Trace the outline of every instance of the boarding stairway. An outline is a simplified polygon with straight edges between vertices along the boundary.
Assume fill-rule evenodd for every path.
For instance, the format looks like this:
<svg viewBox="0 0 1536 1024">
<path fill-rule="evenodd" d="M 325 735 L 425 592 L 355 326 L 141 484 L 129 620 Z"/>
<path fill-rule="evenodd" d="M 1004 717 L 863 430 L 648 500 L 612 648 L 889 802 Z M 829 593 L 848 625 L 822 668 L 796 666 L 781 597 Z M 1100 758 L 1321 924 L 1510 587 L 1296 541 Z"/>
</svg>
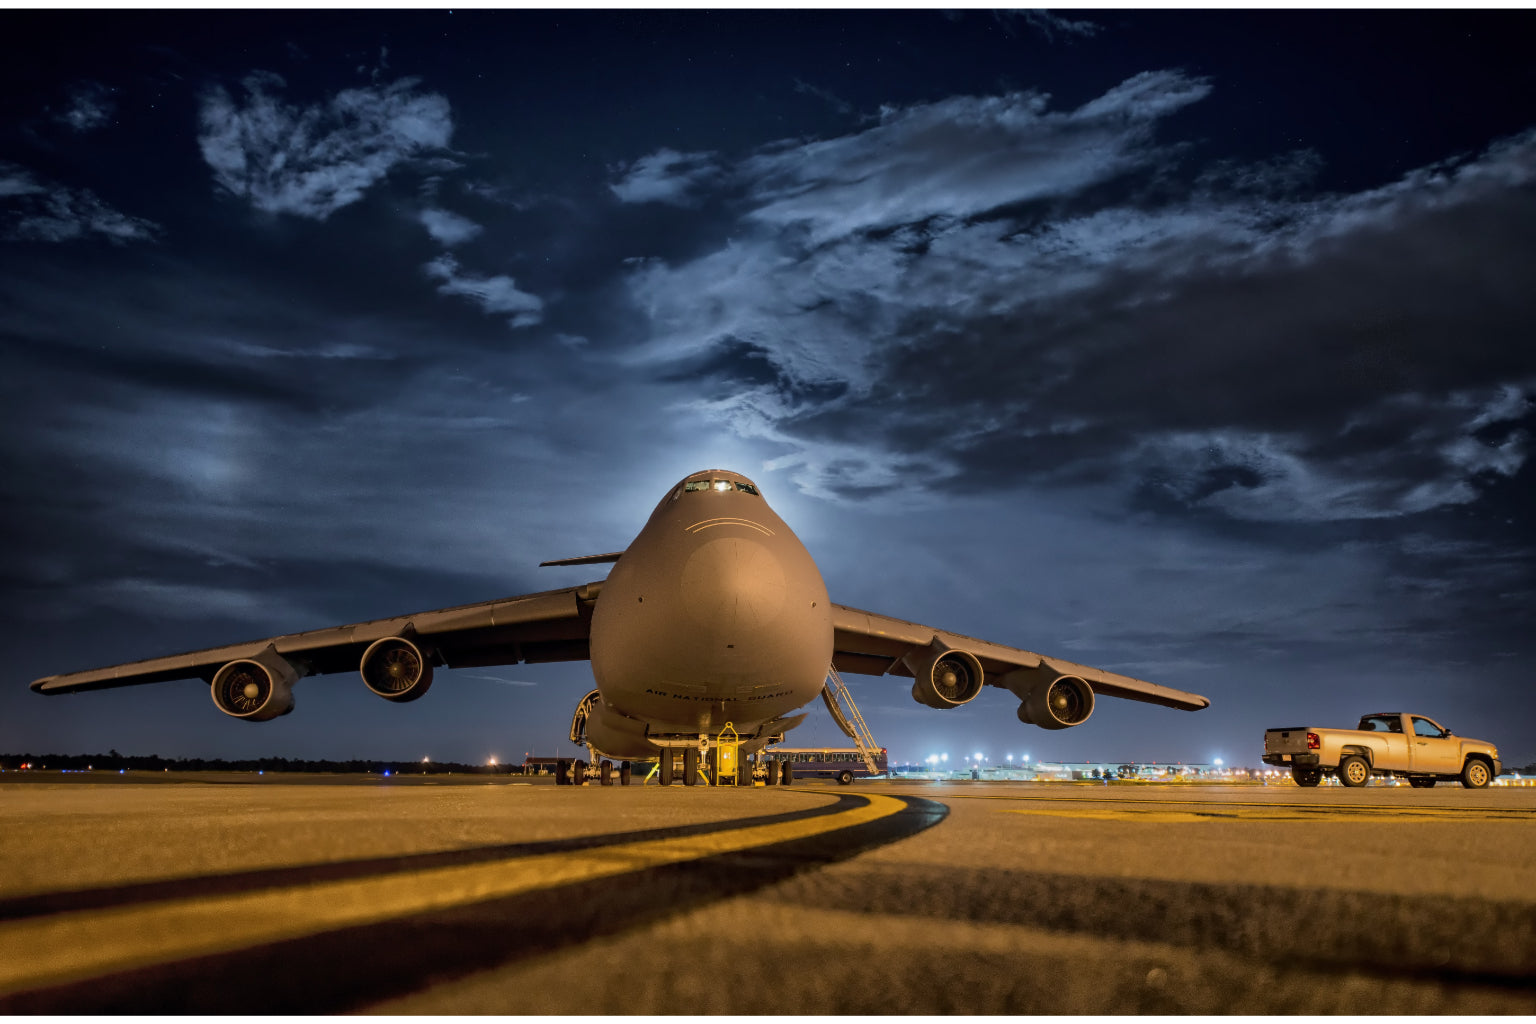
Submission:
<svg viewBox="0 0 1536 1024">
<path fill-rule="evenodd" d="M 842 731 L 853 740 L 868 770 L 872 775 L 880 772 L 875 756 L 878 748 L 869 729 L 857 708 L 846 686 L 835 668 L 829 664 L 827 677 L 822 692 L 822 697 L 833 719 Z"/>
</svg>

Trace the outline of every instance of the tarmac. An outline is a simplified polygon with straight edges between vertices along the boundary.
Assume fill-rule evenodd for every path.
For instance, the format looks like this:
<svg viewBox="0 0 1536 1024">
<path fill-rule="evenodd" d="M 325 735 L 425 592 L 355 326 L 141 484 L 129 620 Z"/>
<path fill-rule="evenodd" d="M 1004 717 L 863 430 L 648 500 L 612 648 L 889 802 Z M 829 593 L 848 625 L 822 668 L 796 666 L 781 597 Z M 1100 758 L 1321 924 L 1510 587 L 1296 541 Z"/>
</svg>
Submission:
<svg viewBox="0 0 1536 1024">
<path fill-rule="evenodd" d="M 860 781 L 849 787 L 814 782 L 767 788 L 559 787 L 509 776 L 73 775 L 0 774 L 0 1013 L 785 1014 L 881 1013 L 1536 1014 L 1536 789 L 1301 788 L 1248 785 Z"/>
</svg>

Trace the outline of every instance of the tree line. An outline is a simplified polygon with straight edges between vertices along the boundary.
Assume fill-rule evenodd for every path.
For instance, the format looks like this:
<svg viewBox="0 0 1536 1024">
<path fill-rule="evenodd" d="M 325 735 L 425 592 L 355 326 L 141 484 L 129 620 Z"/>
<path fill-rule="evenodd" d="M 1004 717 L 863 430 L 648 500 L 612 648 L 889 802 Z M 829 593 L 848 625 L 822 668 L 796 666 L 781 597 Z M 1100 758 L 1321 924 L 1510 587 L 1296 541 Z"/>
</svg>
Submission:
<svg viewBox="0 0 1536 1024">
<path fill-rule="evenodd" d="M 111 750 L 103 754 L 0 754 L 0 771 L 15 771 L 27 766 L 32 770 L 69 771 L 233 771 L 346 773 L 353 774 L 437 774 L 460 773 L 487 774 L 515 774 L 521 772 L 521 765 L 472 765 L 450 761 L 436 762 L 354 759 L 345 761 L 298 759 L 275 757 L 230 760 L 217 758 L 165 758 L 158 755 L 127 755 Z"/>
</svg>

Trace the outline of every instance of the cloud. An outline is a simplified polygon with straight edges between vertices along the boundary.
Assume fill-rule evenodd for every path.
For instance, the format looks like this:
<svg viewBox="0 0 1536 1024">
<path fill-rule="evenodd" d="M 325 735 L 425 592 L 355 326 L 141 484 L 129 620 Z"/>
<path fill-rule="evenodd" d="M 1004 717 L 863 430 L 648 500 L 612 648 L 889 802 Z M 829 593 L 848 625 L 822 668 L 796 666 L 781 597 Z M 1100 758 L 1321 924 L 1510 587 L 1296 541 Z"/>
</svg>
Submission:
<svg viewBox="0 0 1536 1024">
<path fill-rule="evenodd" d="M 117 107 L 111 89 L 100 83 L 89 81 L 78 85 L 71 90 L 70 107 L 55 119 L 78 134 L 94 130 L 107 124 Z"/>
<path fill-rule="evenodd" d="M 160 231 L 160 226 L 146 219 L 129 216 L 109 206 L 88 189 L 74 189 L 53 183 L 41 184 L 26 169 L 0 160 L 0 202 L 5 204 L 0 221 L 0 236 L 11 241 L 63 242 L 98 235 L 116 244 L 153 239 Z"/>
<path fill-rule="evenodd" d="M 360 200 L 365 192 L 405 160 L 433 155 L 448 145 L 453 129 L 448 101 L 441 94 L 418 92 L 416 79 L 403 79 L 388 85 L 342 90 L 325 103 L 301 107 L 284 103 L 272 94 L 285 85 L 279 76 L 259 71 L 244 79 L 245 103 L 238 103 L 221 87 L 205 94 L 200 111 L 199 146 L 219 186 L 267 213 L 286 213 L 322 220 L 340 208 Z"/>
<path fill-rule="evenodd" d="M 1014 19 L 1022 20 L 1026 26 L 1054 42 L 1058 36 L 1090 38 L 1103 29 L 1099 24 L 1085 19 L 1072 19 L 1043 10 L 1001 10 L 993 12 L 993 17 L 1012 35 Z"/>
<path fill-rule="evenodd" d="M 624 169 L 621 179 L 609 187 L 622 203 L 660 202 L 675 205 L 691 205 L 699 189 L 718 180 L 720 172 L 711 153 L 681 153 L 664 148 L 637 160 Z"/>
<path fill-rule="evenodd" d="M 1127 503 L 1150 501 L 1240 520 L 1322 521 L 1399 517 L 1467 503 L 1525 466 L 1536 359 L 1524 342 L 1536 305 L 1527 283 L 1536 273 L 1536 131 L 1415 171 L 1378 188 L 1340 195 L 1308 191 L 1322 161 L 1306 150 L 1247 164 L 1219 157 L 1195 166 L 1188 151 L 1158 140 L 1157 125 L 1209 93 L 1209 82 L 1168 71 L 1138 74 L 1074 110 L 1057 112 L 1042 94 L 965 97 L 883 111 L 878 124 L 834 139 L 783 141 L 722 169 L 718 185 L 746 203 L 715 249 L 674 264 L 650 258 L 630 263 L 629 290 L 650 331 L 625 357 L 638 365 L 711 367 L 715 385 L 691 405 L 739 435 L 787 446 L 775 465 L 792 467 L 802 489 L 854 498 L 903 492 L 1116 486 Z M 742 379 L 708 357 L 745 348 L 767 372 Z"/>
<path fill-rule="evenodd" d="M 463 296 L 477 302 L 486 313 L 513 313 L 508 322 L 513 328 L 531 326 L 542 322 L 543 301 L 538 297 L 519 290 L 513 278 L 503 275 L 480 277 L 460 273 L 457 261 L 451 255 L 445 254 L 425 265 L 424 270 L 428 275 L 443 282 L 437 289 L 442 294 Z"/>
<path fill-rule="evenodd" d="M 957 97 L 909 108 L 883 108 L 878 126 L 848 136 L 780 148 L 751 157 L 740 170 L 751 182 L 756 206 L 750 218 L 775 226 L 804 225 L 814 245 L 855 232 L 918 223 L 934 217 L 946 221 L 972 217 L 1000 207 L 1076 193 L 1145 163 L 1152 154 L 1145 149 L 1154 121 L 1205 97 L 1210 83 L 1175 72 L 1151 72 L 1135 76 L 1075 111 L 1052 112 L 1046 94 L 1017 92 L 994 97 Z"/>
<path fill-rule="evenodd" d="M 420 211 L 419 218 L 431 237 L 442 245 L 450 247 L 473 239 L 483 231 L 482 226 L 450 211 L 438 208 L 427 208 Z"/>
</svg>

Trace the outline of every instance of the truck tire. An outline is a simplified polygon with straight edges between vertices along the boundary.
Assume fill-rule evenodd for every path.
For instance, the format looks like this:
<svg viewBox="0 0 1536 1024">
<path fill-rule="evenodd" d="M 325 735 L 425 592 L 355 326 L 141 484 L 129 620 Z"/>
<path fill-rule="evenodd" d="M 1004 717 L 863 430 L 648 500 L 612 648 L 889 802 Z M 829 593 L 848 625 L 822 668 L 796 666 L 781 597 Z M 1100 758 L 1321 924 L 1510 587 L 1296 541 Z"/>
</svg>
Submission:
<svg viewBox="0 0 1536 1024">
<path fill-rule="evenodd" d="M 1357 755 L 1349 755 L 1342 759 L 1337 769 L 1337 774 L 1342 785 L 1352 788 L 1365 787 L 1371 776 L 1370 766 L 1364 758 Z"/>
<path fill-rule="evenodd" d="M 1461 784 L 1466 788 L 1473 789 L 1485 788 L 1491 780 L 1491 771 L 1486 762 L 1475 758 L 1469 758 L 1465 764 L 1460 777 Z"/>
<path fill-rule="evenodd" d="M 1410 786 L 1414 788 L 1433 788 L 1437 780 L 1431 777 L 1411 777 L 1409 781 Z"/>
<path fill-rule="evenodd" d="M 1298 786 L 1311 788 L 1319 785 L 1322 775 L 1321 770 L 1316 768 L 1293 767 L 1292 772 L 1293 779 Z"/>
</svg>

